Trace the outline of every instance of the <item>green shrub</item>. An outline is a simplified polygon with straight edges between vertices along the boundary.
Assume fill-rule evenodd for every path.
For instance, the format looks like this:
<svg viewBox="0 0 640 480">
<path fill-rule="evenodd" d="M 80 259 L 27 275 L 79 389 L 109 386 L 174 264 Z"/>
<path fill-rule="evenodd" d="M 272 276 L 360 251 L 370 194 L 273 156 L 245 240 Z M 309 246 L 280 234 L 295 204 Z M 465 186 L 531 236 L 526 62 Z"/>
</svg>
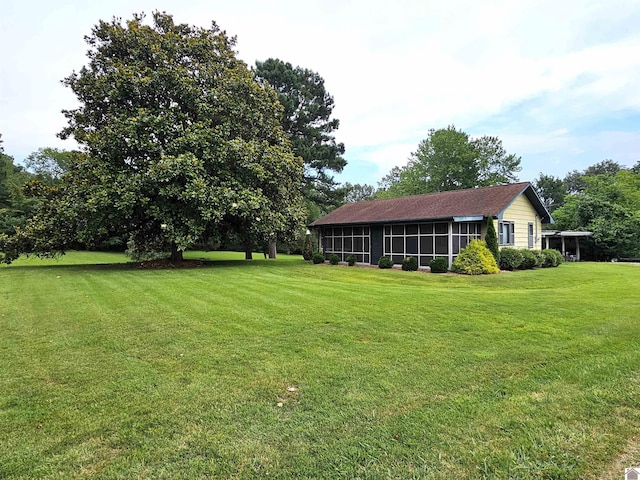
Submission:
<svg viewBox="0 0 640 480">
<path fill-rule="evenodd" d="M 303 259 L 307 261 L 312 260 L 313 254 L 312 244 L 311 239 L 311 235 L 306 235 L 302 252 Z"/>
<path fill-rule="evenodd" d="M 317 264 L 324 263 L 325 259 L 323 254 L 319 252 L 316 252 L 313 256 L 312 260 L 314 264 Z"/>
<path fill-rule="evenodd" d="M 487 215 L 487 227 L 485 236 L 485 240 L 487 247 L 493 255 L 498 265 L 500 264 L 500 252 L 497 235 L 492 215 Z"/>
<path fill-rule="evenodd" d="M 340 258 L 338 255 L 334 254 L 333 254 L 329 256 L 329 261 L 331 265 L 336 265 L 340 262 Z"/>
<path fill-rule="evenodd" d="M 402 266 L 402 270 L 405 271 L 417 271 L 418 267 L 418 262 L 416 258 L 414 257 L 408 257 L 403 260 Z"/>
<path fill-rule="evenodd" d="M 437 257 L 430 261 L 430 269 L 432 273 L 447 273 L 449 265 L 448 263 L 448 259 L 444 257 Z"/>
<path fill-rule="evenodd" d="M 355 255 L 352 254 L 348 256 L 345 259 L 349 266 L 354 266 L 357 260 Z"/>
<path fill-rule="evenodd" d="M 557 259 L 556 266 L 560 265 L 560 264 L 564 263 L 564 259 L 562 255 L 559 251 L 555 250 L 554 250 L 556 258 Z"/>
<path fill-rule="evenodd" d="M 532 250 L 531 252 L 533 253 L 536 259 L 536 267 L 542 267 L 544 262 L 545 256 L 542 252 L 541 250 Z"/>
<path fill-rule="evenodd" d="M 393 267 L 393 262 L 390 256 L 383 256 L 379 259 L 378 264 L 379 268 L 384 269 L 388 269 Z"/>
<path fill-rule="evenodd" d="M 500 257 L 500 261 L 499 265 L 501 270 L 507 270 L 511 271 L 516 269 L 520 266 L 523 261 L 523 257 L 521 251 L 510 247 L 506 247 L 501 249 Z"/>
<path fill-rule="evenodd" d="M 472 240 L 467 246 L 462 249 L 460 253 L 454 261 L 451 270 L 456 273 L 472 275 L 487 274 L 493 274 L 499 272 L 497 264 L 492 254 L 488 249 L 485 242 L 481 240 Z"/>
<path fill-rule="evenodd" d="M 545 268 L 555 267 L 558 266 L 559 258 L 561 259 L 561 254 L 557 250 L 553 249 L 545 249 L 541 251 L 544 256 L 542 267 Z"/>
<path fill-rule="evenodd" d="M 558 250 L 552 249 L 546 249 L 541 251 L 545 256 L 545 263 L 544 261 L 546 267 L 556 267 L 563 263 L 564 259 L 562 255 Z"/>
<path fill-rule="evenodd" d="M 523 269 L 532 269 L 537 266 L 537 258 L 533 251 L 527 249 L 520 250 L 521 255 L 522 253 L 523 260 L 518 268 Z"/>
</svg>

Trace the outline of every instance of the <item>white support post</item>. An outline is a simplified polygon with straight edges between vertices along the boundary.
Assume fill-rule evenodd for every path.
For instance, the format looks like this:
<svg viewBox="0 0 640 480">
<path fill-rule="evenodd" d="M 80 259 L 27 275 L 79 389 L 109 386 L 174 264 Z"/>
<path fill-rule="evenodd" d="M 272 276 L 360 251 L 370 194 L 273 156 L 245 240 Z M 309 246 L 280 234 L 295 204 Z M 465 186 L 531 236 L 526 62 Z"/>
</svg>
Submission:
<svg viewBox="0 0 640 480">
<path fill-rule="evenodd" d="M 565 257 L 566 255 L 565 237 L 561 237 L 562 247 L 561 245 L 562 251 L 562 256 Z"/>
<path fill-rule="evenodd" d="M 580 261 L 580 248 L 579 239 L 580 238 L 576 237 L 576 260 L 579 261 Z"/>
</svg>

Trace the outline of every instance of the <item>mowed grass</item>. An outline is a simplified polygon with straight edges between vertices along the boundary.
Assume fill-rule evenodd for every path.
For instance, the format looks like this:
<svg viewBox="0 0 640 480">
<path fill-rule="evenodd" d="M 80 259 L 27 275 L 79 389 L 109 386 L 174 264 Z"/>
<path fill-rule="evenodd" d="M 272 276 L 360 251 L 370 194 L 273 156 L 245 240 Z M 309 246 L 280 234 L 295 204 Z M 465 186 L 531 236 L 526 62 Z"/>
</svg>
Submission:
<svg viewBox="0 0 640 480">
<path fill-rule="evenodd" d="M 72 252 L 59 261 L 21 260 L 0 271 L 0 478 L 558 478 L 600 478 L 640 436 L 640 265 L 567 263 L 558 268 L 472 277 L 307 264 L 295 256 L 245 262 L 240 254 L 189 253 L 190 258 L 209 258 L 213 262 L 192 269 L 139 269 L 129 265 L 94 265 L 127 261 L 122 255 Z"/>
</svg>

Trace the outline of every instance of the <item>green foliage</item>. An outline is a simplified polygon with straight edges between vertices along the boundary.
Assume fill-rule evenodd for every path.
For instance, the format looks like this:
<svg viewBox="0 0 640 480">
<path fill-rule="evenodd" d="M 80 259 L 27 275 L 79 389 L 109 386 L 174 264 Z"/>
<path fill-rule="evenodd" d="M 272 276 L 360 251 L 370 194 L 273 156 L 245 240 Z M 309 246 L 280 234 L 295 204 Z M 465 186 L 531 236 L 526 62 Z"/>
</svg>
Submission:
<svg viewBox="0 0 640 480">
<path fill-rule="evenodd" d="M 509 247 L 502 247 L 500 254 L 500 261 L 499 265 L 501 270 L 507 270 L 511 271 L 519 268 L 523 261 L 523 256 L 521 250 Z"/>
<path fill-rule="evenodd" d="M 449 271 L 449 266 L 448 259 L 444 257 L 437 257 L 430 261 L 430 271 L 433 273 L 445 273 Z"/>
<path fill-rule="evenodd" d="M 17 228 L 24 227 L 27 218 L 32 215 L 33 211 L 37 206 L 37 201 L 28 197 L 25 193 L 25 187 L 33 178 L 32 174 L 26 171 L 20 166 L 14 164 L 14 158 L 0 151 L 0 234 L 14 235 Z"/>
<path fill-rule="evenodd" d="M 306 233 L 305 237 L 304 244 L 302 251 L 302 255 L 304 260 L 311 260 L 313 256 L 313 250 L 312 246 L 311 235 Z"/>
<path fill-rule="evenodd" d="M 367 201 L 372 200 L 376 198 L 376 189 L 372 185 L 364 184 L 352 184 L 348 182 L 341 187 L 344 193 L 344 203 L 353 203 L 363 201 Z"/>
<path fill-rule="evenodd" d="M 319 252 L 317 252 L 313 254 L 312 260 L 314 264 L 317 264 L 324 263 L 325 259 L 323 254 Z"/>
<path fill-rule="evenodd" d="M 403 260 L 402 265 L 401 267 L 403 271 L 417 271 L 418 269 L 418 263 L 417 258 L 413 257 L 408 257 Z"/>
<path fill-rule="evenodd" d="M 331 254 L 329 257 L 329 261 L 331 265 L 336 265 L 340 262 L 340 258 L 339 256 L 335 254 Z"/>
<path fill-rule="evenodd" d="M 131 239 L 140 251 L 171 251 L 173 259 L 180 259 L 182 251 L 197 244 L 223 239 L 242 244 L 247 252 L 275 238 L 292 241 L 304 219 L 304 207 L 300 190 L 303 170 L 302 162 L 295 157 L 280 124 L 282 111 L 277 92 L 256 82 L 253 73 L 234 55 L 235 39 L 229 37 L 214 23 L 207 29 L 175 23 L 169 14 L 154 12 L 150 27 L 139 14 L 123 24 L 119 19 L 99 23 L 88 37 L 88 64 L 62 81 L 77 95 L 80 106 L 64 112 L 69 124 L 60 135 L 64 138 L 74 137 L 86 154 L 61 179 L 29 231 L 49 238 L 47 247 L 61 252 L 71 241 L 80 241 L 90 246 L 115 235 Z M 33 239 L 34 249 L 40 240 Z"/>
<path fill-rule="evenodd" d="M 564 258 L 561 253 L 557 250 L 552 249 L 552 251 L 555 255 L 556 261 L 556 265 L 554 266 L 558 266 L 564 262 Z"/>
<path fill-rule="evenodd" d="M 487 225 L 486 229 L 485 240 L 487 247 L 491 252 L 498 265 L 500 264 L 500 251 L 498 239 L 497 234 L 494 223 L 493 217 L 489 214 L 487 217 Z"/>
<path fill-rule="evenodd" d="M 545 255 L 541 250 L 531 250 L 531 252 L 534 256 L 536 260 L 535 268 L 536 267 L 542 267 L 546 256 Z"/>
<path fill-rule="evenodd" d="M 469 135 L 453 126 L 437 130 L 431 129 L 427 138 L 421 141 L 416 152 L 412 153 L 410 160 L 404 168 L 395 167 L 380 183 L 380 191 L 378 197 L 385 198 L 487 186 L 517 181 L 516 172 L 520 171 L 520 158 L 505 151 L 500 140 L 496 137 L 484 136 L 473 140 Z"/>
<path fill-rule="evenodd" d="M 255 73 L 259 81 L 274 88 L 278 93 L 278 99 L 284 107 L 282 118 L 282 126 L 291 143 L 294 154 L 302 158 L 304 163 L 303 192 L 306 199 L 315 204 L 325 213 L 340 205 L 344 195 L 340 189 L 336 189 L 336 184 L 329 172 L 341 173 L 347 162 L 342 156 L 345 150 L 344 145 L 336 142 L 332 133 L 339 128 L 339 119 L 330 119 L 335 104 L 332 96 L 326 91 L 323 78 L 319 74 L 308 69 L 293 66 L 278 59 L 270 58 L 263 62 L 256 62 Z"/>
<path fill-rule="evenodd" d="M 560 252 L 554 249 L 543 249 L 542 253 L 544 257 L 543 261 L 541 265 L 544 268 L 556 267 L 564 261 Z"/>
<path fill-rule="evenodd" d="M 522 261 L 518 268 L 523 269 L 532 269 L 538 265 L 538 259 L 533 250 L 525 249 L 521 249 L 520 252 L 522 256 Z"/>
<path fill-rule="evenodd" d="M 451 270 L 456 273 L 471 275 L 492 274 L 499 272 L 495 259 L 487 247 L 485 242 L 481 240 L 472 240 L 467 246 L 463 248 L 452 264 Z"/>
<path fill-rule="evenodd" d="M 562 205 L 567 194 L 567 187 L 565 182 L 561 179 L 553 176 L 540 173 L 537 179 L 533 182 L 533 186 L 543 203 L 549 212 L 552 212 Z"/>
<path fill-rule="evenodd" d="M 33 173 L 39 181 L 46 185 L 53 185 L 59 183 L 63 175 L 70 170 L 80 154 L 79 152 L 66 151 L 55 148 L 41 148 L 27 156 L 25 163 L 27 169 Z"/>
<path fill-rule="evenodd" d="M 350 267 L 355 265 L 357 260 L 355 255 L 351 254 L 346 257 L 346 261 Z"/>
<path fill-rule="evenodd" d="M 394 264 L 390 256 L 381 256 L 378 262 L 378 267 L 381 269 L 388 269 L 392 268 Z"/>
<path fill-rule="evenodd" d="M 588 168 L 582 172 L 572 171 L 564 179 L 570 193 L 563 206 L 554 211 L 555 227 L 564 230 L 584 230 L 593 232 L 594 236 L 585 240 L 587 252 L 591 252 L 591 258 L 602 260 L 618 257 L 631 257 L 640 256 L 640 172 L 632 168 L 627 169 L 609 159 Z"/>
</svg>

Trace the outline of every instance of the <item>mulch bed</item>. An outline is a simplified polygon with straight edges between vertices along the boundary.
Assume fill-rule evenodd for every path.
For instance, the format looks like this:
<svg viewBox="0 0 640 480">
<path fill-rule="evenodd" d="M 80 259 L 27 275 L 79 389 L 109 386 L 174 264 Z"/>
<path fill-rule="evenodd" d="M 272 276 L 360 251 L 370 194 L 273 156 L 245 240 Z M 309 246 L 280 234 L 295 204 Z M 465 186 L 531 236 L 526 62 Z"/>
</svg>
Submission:
<svg viewBox="0 0 640 480">
<path fill-rule="evenodd" d="M 181 269 L 190 268 L 194 268 L 201 267 L 207 263 L 203 260 L 185 260 L 178 262 L 173 262 L 169 259 L 159 259 L 157 260 L 151 260 L 137 263 L 135 268 L 142 269 L 164 269 L 177 268 Z"/>
</svg>

